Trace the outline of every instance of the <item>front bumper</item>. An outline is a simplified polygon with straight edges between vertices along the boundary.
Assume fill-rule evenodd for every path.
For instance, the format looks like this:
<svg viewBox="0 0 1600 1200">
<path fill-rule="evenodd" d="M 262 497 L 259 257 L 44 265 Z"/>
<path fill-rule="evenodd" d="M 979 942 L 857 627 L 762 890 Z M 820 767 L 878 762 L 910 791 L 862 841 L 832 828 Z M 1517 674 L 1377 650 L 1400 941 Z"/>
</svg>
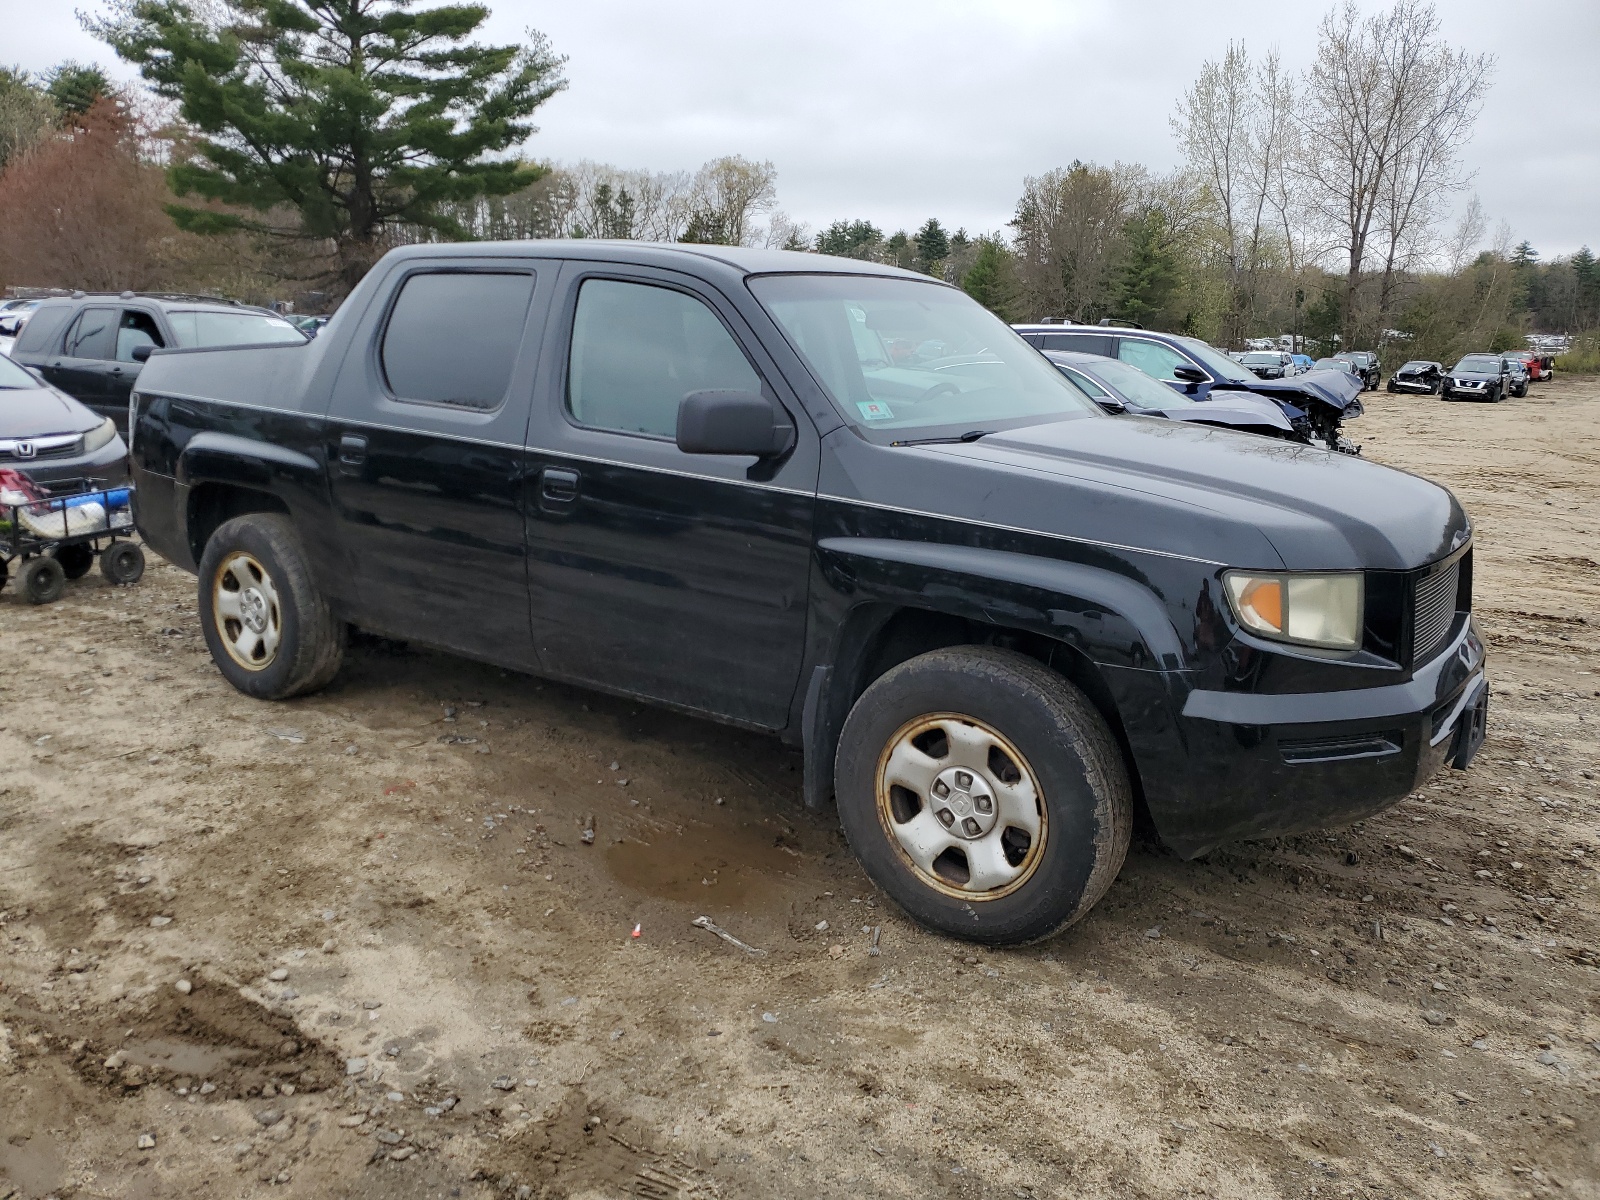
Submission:
<svg viewBox="0 0 1600 1200">
<path fill-rule="evenodd" d="M 1335 692 L 1285 695 L 1186 690 L 1184 680 L 1168 675 L 1159 683 L 1134 677 L 1161 673 L 1102 667 L 1119 705 L 1152 820 L 1163 840 L 1183 857 L 1194 857 L 1225 843 L 1345 825 L 1393 806 L 1448 763 L 1466 767 L 1482 741 L 1488 701 L 1483 642 L 1469 617 L 1446 647 L 1406 683 Z"/>
<path fill-rule="evenodd" d="M 1397 391 L 1420 393 L 1431 393 L 1435 385 L 1430 383 L 1418 380 L 1393 378 L 1390 385 Z"/>
<path fill-rule="evenodd" d="M 129 481 L 128 452 L 122 437 L 118 436 L 98 451 L 69 457 L 26 460 L 4 460 L 4 465 L 47 487 L 69 481 L 87 480 L 92 490 L 107 490 L 126 486 Z"/>
</svg>

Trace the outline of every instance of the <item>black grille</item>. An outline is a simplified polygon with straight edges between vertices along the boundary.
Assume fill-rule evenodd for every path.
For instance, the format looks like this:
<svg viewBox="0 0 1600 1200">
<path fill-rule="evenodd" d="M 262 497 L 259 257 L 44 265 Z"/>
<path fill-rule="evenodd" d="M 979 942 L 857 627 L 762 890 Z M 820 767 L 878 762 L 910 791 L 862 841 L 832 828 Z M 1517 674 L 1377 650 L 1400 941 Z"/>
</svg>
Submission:
<svg viewBox="0 0 1600 1200">
<path fill-rule="evenodd" d="M 1462 560 L 1458 559 L 1424 577 L 1416 583 L 1413 613 L 1413 661 L 1420 664 L 1430 658 L 1449 634 L 1456 613 Z"/>
</svg>

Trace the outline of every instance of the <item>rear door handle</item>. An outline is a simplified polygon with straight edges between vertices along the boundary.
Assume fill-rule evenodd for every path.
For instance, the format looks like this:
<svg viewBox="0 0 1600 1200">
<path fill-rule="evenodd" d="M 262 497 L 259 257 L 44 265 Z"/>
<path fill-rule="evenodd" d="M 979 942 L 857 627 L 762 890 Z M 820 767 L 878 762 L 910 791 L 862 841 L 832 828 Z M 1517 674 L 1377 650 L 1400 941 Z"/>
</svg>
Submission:
<svg viewBox="0 0 1600 1200">
<path fill-rule="evenodd" d="M 545 468 L 541 473 L 541 497 L 548 502 L 558 504 L 568 504 L 574 502 L 579 496 L 579 474 L 576 470 L 561 468 Z"/>
<path fill-rule="evenodd" d="M 346 434 L 341 437 L 339 448 L 339 463 L 344 474 L 358 474 L 357 469 L 365 462 L 369 440 L 365 436 Z"/>
</svg>

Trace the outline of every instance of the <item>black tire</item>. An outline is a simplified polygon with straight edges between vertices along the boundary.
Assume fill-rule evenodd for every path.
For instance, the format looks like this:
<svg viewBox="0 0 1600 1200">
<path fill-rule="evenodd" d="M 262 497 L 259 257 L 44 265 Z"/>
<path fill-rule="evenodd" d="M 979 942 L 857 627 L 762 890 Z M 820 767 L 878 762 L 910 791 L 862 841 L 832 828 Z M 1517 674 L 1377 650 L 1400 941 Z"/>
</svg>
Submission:
<svg viewBox="0 0 1600 1200">
<path fill-rule="evenodd" d="M 836 760 L 836 792 L 841 823 L 854 852 L 875 884 L 922 925 L 949 936 L 994 945 L 1019 944 L 1046 938 L 1080 919 L 1110 887 L 1126 856 L 1133 824 L 1133 793 L 1119 748 L 1105 721 L 1078 689 L 1038 662 L 1016 652 L 988 647 L 959 647 L 926 653 L 893 668 L 872 684 L 855 704 L 843 728 Z M 976 783 L 970 773 L 963 791 L 936 793 L 947 774 L 956 785 L 964 773 L 956 747 L 939 728 L 912 732 L 931 723 L 950 726 L 990 747 Z M 891 750 L 912 741 L 919 752 L 914 767 L 929 772 L 942 760 L 952 764 L 929 778 L 923 795 L 883 782 L 894 770 Z M 917 865 L 890 824 L 907 831 L 914 822 L 931 833 L 930 847 L 945 844 L 927 868 Z M 971 889 L 980 845 L 1004 882 L 985 893 Z M 1039 834 L 1031 838 L 1000 812 L 1028 807 Z M 967 840 L 954 825 L 979 826 L 952 813 L 964 811 L 991 823 L 980 838 Z M 941 830 L 933 815 L 937 796 L 954 797 Z M 988 787 L 988 818 L 978 814 Z"/>
<path fill-rule="evenodd" d="M 88 545 L 81 542 L 57 547 L 53 555 L 61 565 L 67 580 L 76 580 L 87 574 L 94 564 L 94 550 Z"/>
<path fill-rule="evenodd" d="M 1391 394 L 1395 394 L 1398 390 L 1392 378 L 1387 385 L 1387 391 Z"/>
<path fill-rule="evenodd" d="M 66 579 L 65 571 L 59 561 L 47 554 L 27 559 L 18 572 L 17 585 L 19 591 L 27 603 L 37 605 L 56 602 L 64 594 Z"/>
<path fill-rule="evenodd" d="M 1491 403 L 1497 403 L 1501 400 L 1503 395 L 1502 390 L 1496 387 L 1487 389 L 1485 395 L 1486 400 Z"/>
<path fill-rule="evenodd" d="M 100 553 L 100 569 L 104 578 L 114 585 L 128 585 L 138 582 L 142 577 L 147 564 L 141 547 L 135 543 L 126 541 L 115 541 Z"/>
<path fill-rule="evenodd" d="M 199 565 L 199 612 L 206 643 L 219 670 L 238 690 L 259 699 L 280 700 L 320 689 L 334 678 L 342 662 L 347 633 L 313 585 L 301 546 L 288 517 L 278 514 L 248 514 L 223 523 L 209 539 Z M 230 605 L 239 615 L 227 615 Z M 246 622 L 261 621 L 260 629 Z"/>
</svg>

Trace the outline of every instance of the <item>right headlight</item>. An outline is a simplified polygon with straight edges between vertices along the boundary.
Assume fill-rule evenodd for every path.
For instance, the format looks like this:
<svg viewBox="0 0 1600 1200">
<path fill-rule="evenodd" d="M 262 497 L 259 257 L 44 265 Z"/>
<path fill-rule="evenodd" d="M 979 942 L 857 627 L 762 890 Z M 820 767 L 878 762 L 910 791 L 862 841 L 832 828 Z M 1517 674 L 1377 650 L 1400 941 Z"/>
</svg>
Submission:
<svg viewBox="0 0 1600 1200">
<path fill-rule="evenodd" d="M 1364 576 L 1360 573 L 1270 573 L 1231 571 L 1224 574 L 1224 584 L 1233 612 L 1244 627 L 1259 635 L 1285 642 L 1333 649 L 1358 649 L 1362 642 L 1364 618 Z"/>
</svg>

